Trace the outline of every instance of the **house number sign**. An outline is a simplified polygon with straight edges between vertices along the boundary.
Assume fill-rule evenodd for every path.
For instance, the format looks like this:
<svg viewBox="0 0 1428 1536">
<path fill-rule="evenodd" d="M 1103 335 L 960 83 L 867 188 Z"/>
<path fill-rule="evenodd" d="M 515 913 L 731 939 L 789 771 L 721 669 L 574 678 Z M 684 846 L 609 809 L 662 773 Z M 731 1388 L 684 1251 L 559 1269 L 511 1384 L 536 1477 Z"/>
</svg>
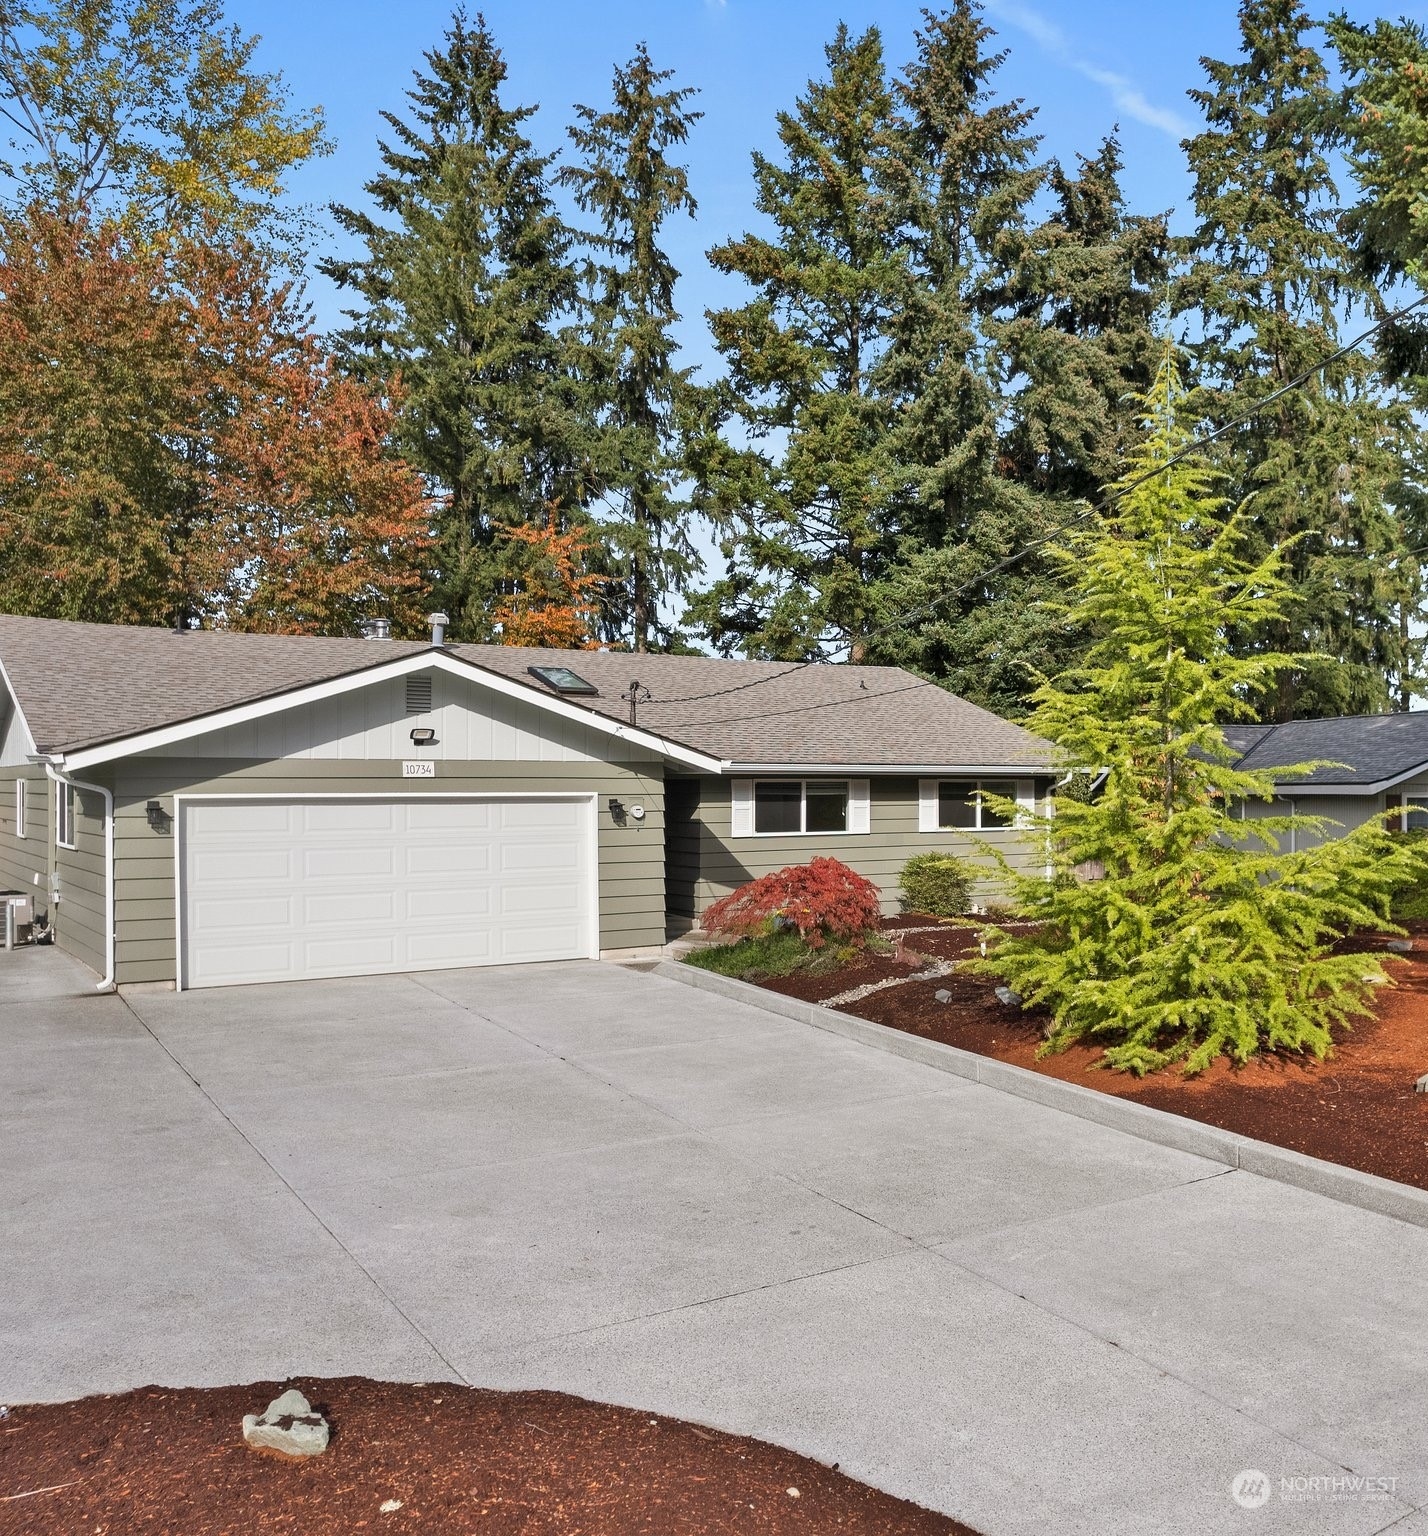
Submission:
<svg viewBox="0 0 1428 1536">
<path fill-rule="evenodd" d="M 436 777 L 434 761 L 402 761 L 402 775 L 404 779 L 432 779 Z"/>
</svg>

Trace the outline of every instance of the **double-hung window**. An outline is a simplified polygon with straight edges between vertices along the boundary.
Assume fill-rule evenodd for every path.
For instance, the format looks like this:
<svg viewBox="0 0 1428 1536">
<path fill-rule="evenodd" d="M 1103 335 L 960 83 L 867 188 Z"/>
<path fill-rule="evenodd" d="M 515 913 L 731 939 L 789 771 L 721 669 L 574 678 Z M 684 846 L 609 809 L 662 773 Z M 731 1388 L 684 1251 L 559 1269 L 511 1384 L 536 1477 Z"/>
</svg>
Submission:
<svg viewBox="0 0 1428 1536">
<path fill-rule="evenodd" d="M 27 780 L 18 777 L 15 782 L 15 834 L 17 838 L 22 839 L 28 837 L 27 822 Z"/>
<path fill-rule="evenodd" d="M 869 780 L 863 779 L 810 778 L 806 779 L 745 779 L 733 781 L 732 830 L 735 836 L 811 836 L 869 832 L 870 818 Z"/>
<path fill-rule="evenodd" d="M 59 782 L 56 786 L 56 839 L 58 846 L 69 849 L 75 849 L 75 824 L 76 820 L 75 791 L 71 785 Z"/>
<path fill-rule="evenodd" d="M 944 779 L 920 781 L 919 829 L 924 832 L 947 830 L 980 832 L 1010 828 L 1014 820 L 990 802 L 994 800 L 1017 802 L 1026 798 L 1022 792 L 1026 787 L 1013 780 Z"/>
</svg>

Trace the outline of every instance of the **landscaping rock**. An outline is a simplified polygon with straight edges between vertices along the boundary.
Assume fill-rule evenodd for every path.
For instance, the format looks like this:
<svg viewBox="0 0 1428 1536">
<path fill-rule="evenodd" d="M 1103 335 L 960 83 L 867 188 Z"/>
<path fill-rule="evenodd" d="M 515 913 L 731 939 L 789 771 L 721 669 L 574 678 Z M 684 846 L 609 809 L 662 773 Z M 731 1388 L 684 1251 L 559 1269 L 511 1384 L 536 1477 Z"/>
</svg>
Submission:
<svg viewBox="0 0 1428 1536">
<path fill-rule="evenodd" d="M 935 1000 L 940 1004 L 949 1004 L 952 1000 L 952 993 L 946 989 L 938 989 L 934 994 Z"/>
<path fill-rule="evenodd" d="M 241 1423 L 244 1442 L 252 1449 L 270 1453 L 294 1460 L 302 1460 L 324 1453 L 329 1443 L 329 1426 L 321 1414 L 315 1412 L 302 1393 L 290 1388 L 273 1401 L 262 1415 L 245 1415 Z"/>
<path fill-rule="evenodd" d="M 998 986 L 995 990 L 995 995 L 998 1001 L 1006 1006 L 1020 1007 L 1023 1000 L 1020 994 L 1007 986 Z"/>
<path fill-rule="evenodd" d="M 1415 1088 L 1417 1092 L 1428 1094 L 1428 1073 L 1426 1073 L 1415 1081 Z"/>
<path fill-rule="evenodd" d="M 1414 946 L 1413 940 L 1409 938 L 1390 938 L 1386 943 L 1386 948 L 1390 951 L 1398 953 L 1412 953 Z"/>
</svg>

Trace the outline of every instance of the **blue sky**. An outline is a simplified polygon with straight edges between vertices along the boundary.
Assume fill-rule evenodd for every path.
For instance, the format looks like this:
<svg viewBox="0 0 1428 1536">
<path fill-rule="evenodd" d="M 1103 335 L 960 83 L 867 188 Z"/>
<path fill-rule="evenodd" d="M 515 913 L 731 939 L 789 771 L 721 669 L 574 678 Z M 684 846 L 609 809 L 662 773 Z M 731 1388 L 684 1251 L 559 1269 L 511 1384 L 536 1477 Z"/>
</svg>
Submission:
<svg viewBox="0 0 1428 1536">
<path fill-rule="evenodd" d="M 602 5 L 558 0 L 488 0 L 483 10 L 508 60 L 510 101 L 540 105 L 530 132 L 542 149 L 560 148 L 571 103 L 605 104 L 612 67 L 645 39 L 657 64 L 676 69 L 678 82 L 699 87 L 703 116 L 686 154 L 699 215 L 671 226 L 666 244 L 682 274 L 680 298 L 689 361 L 707 362 L 702 310 L 740 297 L 741 285 L 709 271 L 703 252 L 751 222 L 750 150 L 777 151 L 775 117 L 824 66 L 823 48 L 841 18 L 855 29 L 879 25 L 890 66 L 899 67 L 911 56 L 921 5 L 900 0 L 644 0 L 607 0 Z M 1195 122 L 1185 91 L 1203 81 L 1200 56 L 1232 57 L 1236 46 L 1236 6 L 1228 0 L 1149 4 L 1142 0 L 987 0 L 987 14 L 1010 54 L 998 78 L 1002 90 L 1038 106 L 1045 151 L 1071 164 L 1077 152 L 1093 153 L 1113 124 L 1120 122 L 1128 199 L 1137 211 L 1185 208 L 1189 191 L 1178 140 Z M 293 183 L 297 197 L 315 203 L 362 201 L 362 183 L 375 171 L 380 109 L 397 109 L 424 50 L 440 41 L 451 8 L 440 0 L 349 0 L 343 4 L 261 0 L 229 0 L 231 20 L 262 37 L 259 62 L 286 75 L 295 103 L 323 105 L 336 152 L 302 170 Z M 338 324 L 341 302 L 320 278 L 308 290 L 322 327 Z M 1428 21 L 1428 3 L 1400 4 L 1385 7 L 1347 2 L 1349 15 L 1367 20 L 1385 9 Z"/>
</svg>

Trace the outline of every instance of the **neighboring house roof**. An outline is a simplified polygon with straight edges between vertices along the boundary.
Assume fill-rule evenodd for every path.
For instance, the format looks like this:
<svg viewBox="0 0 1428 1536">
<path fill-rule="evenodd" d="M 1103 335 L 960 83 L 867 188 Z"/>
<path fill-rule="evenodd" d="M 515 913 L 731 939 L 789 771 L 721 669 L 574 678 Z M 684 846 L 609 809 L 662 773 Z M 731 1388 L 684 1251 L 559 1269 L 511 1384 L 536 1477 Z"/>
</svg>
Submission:
<svg viewBox="0 0 1428 1536">
<path fill-rule="evenodd" d="M 1236 725 L 1225 728 L 1226 740 L 1239 755 L 1236 767 L 1272 774 L 1311 761 L 1336 763 L 1343 766 L 1321 768 L 1308 775 L 1287 777 L 1280 781 L 1286 789 L 1331 787 L 1369 792 L 1413 775 L 1428 764 L 1428 711 L 1292 721 L 1277 725 Z"/>
<path fill-rule="evenodd" d="M 515 684 L 533 701 L 578 708 L 609 721 L 628 722 L 627 688 L 636 679 L 652 696 L 638 705 L 638 727 L 727 763 L 754 766 L 923 766 L 1046 769 L 1055 756 L 1048 742 L 898 668 L 721 660 L 703 657 L 463 645 L 435 649 L 425 643 L 114 626 L 0 615 L 0 662 L 40 752 L 76 752 L 215 715 L 289 693 L 427 655 L 446 664 L 457 662 Z M 527 671 L 533 665 L 568 666 L 597 687 L 597 696 L 558 695 Z"/>
</svg>

